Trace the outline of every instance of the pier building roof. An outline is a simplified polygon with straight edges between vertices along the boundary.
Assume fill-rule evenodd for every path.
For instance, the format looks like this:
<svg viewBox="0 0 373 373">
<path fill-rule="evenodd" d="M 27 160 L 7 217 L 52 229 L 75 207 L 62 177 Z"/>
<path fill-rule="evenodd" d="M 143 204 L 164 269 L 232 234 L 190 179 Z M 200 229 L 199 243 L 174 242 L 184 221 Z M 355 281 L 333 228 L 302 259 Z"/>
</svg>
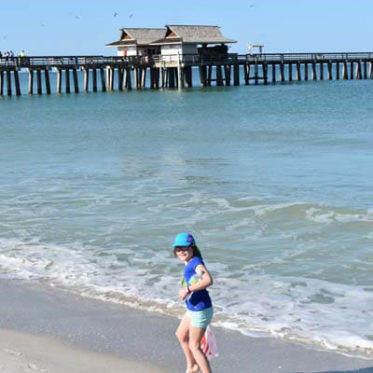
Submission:
<svg viewBox="0 0 373 373">
<path fill-rule="evenodd" d="M 165 33 L 165 28 L 121 28 L 121 35 L 120 40 L 107 44 L 105 46 L 116 47 L 132 45 L 148 45 L 158 39 L 163 37 Z"/>
<path fill-rule="evenodd" d="M 166 25 L 166 30 L 161 39 L 157 40 L 152 43 L 153 45 L 172 44 L 179 44 L 183 43 L 194 44 L 217 44 L 236 43 L 236 41 L 232 39 L 227 38 L 223 36 L 221 32 L 220 27 L 216 26 L 198 25 Z"/>
</svg>

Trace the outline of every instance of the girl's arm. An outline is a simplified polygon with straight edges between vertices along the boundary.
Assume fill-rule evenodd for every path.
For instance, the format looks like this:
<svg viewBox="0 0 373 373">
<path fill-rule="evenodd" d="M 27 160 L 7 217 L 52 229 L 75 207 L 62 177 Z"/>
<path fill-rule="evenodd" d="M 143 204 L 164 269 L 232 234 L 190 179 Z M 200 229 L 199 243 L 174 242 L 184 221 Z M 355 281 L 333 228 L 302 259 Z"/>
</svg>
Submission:
<svg viewBox="0 0 373 373">
<path fill-rule="evenodd" d="M 196 273 L 201 273 L 201 278 L 197 283 L 190 286 L 189 285 L 189 289 L 191 292 L 205 289 L 213 284 L 213 279 L 211 275 L 207 269 L 203 264 L 199 264 L 196 268 Z"/>
</svg>

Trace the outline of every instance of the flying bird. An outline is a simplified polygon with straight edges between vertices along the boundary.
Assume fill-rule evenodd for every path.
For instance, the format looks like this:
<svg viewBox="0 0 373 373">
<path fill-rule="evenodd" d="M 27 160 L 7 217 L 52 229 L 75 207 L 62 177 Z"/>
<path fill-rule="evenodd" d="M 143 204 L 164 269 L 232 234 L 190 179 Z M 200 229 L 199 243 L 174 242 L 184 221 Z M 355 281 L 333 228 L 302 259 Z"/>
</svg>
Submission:
<svg viewBox="0 0 373 373">
<path fill-rule="evenodd" d="M 118 15 L 118 13 L 116 11 L 113 15 L 113 17 L 117 17 Z"/>
<path fill-rule="evenodd" d="M 133 16 L 133 14 L 131 14 L 130 13 L 129 18 L 132 18 Z"/>
</svg>

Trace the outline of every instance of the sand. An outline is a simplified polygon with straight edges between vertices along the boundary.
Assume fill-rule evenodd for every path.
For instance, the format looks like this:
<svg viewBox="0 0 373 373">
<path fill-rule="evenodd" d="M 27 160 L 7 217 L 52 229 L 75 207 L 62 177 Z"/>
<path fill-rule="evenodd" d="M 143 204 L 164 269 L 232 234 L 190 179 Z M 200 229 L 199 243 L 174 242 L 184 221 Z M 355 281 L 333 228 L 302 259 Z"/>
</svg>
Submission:
<svg viewBox="0 0 373 373">
<path fill-rule="evenodd" d="M 123 359 L 105 354 L 94 353 L 69 346 L 61 342 L 48 338 L 26 334 L 9 330 L 0 329 L 0 372 L 9 373 L 17 372 L 28 373 L 53 373 L 98 373 L 107 372 L 105 373 L 127 372 L 162 373 L 164 370 L 142 363 Z"/>
<path fill-rule="evenodd" d="M 37 282 L 26 282 L 15 280 L 0 280 L 0 373 L 27 372 L 93 372 L 184 373 L 184 359 L 173 334 L 179 321 L 175 318 L 98 300 L 84 298 Z M 340 372 L 373 373 L 373 360 L 344 356 L 336 352 L 322 351 L 272 338 L 251 338 L 236 332 L 215 327 L 215 333 L 218 341 L 220 356 L 212 361 L 213 373 L 220 373 Z"/>
</svg>

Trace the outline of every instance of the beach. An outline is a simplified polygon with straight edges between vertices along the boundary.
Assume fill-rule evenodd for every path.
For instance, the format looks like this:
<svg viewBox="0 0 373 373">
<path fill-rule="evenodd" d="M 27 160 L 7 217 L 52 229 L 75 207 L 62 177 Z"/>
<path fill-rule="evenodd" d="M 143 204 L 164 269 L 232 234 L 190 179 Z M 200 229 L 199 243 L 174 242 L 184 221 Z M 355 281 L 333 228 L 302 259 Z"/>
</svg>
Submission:
<svg viewBox="0 0 373 373">
<path fill-rule="evenodd" d="M 38 282 L 28 283 L 17 280 L 0 280 L 0 371 L 5 373 L 22 372 L 110 372 L 179 373 L 184 372 L 184 361 L 174 335 L 178 322 L 177 318 L 92 299 L 83 298 Z M 229 371 L 237 373 L 314 372 L 373 372 L 373 360 L 346 357 L 337 353 L 321 351 L 273 338 L 251 338 L 236 332 L 214 327 L 219 347 L 219 356 L 212 361 L 213 372 L 220 373 Z"/>
<path fill-rule="evenodd" d="M 1 99 L 0 139 L 0 327 L 3 331 L 2 353 L 7 364 L 24 364 L 51 370 L 66 369 L 67 360 L 52 361 L 52 356 L 72 355 L 67 352 L 52 354 L 46 347 L 31 352 L 29 340 L 37 337 L 42 339 L 30 344 L 73 350 L 77 360 L 94 361 L 111 360 L 129 370 L 145 371 L 150 369 L 173 373 L 185 372 L 183 355 L 173 333 L 186 306 L 177 299 L 184 264 L 172 256 L 172 240 L 178 232 L 192 232 L 215 282 L 209 290 L 214 306 L 214 326 L 221 355 L 212 362 L 214 372 L 246 373 L 355 371 L 372 367 L 373 351 L 373 289 L 371 249 L 373 245 L 373 152 L 373 81 L 351 81 L 322 81 L 282 85 L 196 88 L 183 90 L 114 92 L 97 94 L 26 96 Z M 15 344 L 7 346 L 6 332 L 11 334 Z M 142 368 L 130 368 L 131 364 L 141 364 Z"/>
</svg>

